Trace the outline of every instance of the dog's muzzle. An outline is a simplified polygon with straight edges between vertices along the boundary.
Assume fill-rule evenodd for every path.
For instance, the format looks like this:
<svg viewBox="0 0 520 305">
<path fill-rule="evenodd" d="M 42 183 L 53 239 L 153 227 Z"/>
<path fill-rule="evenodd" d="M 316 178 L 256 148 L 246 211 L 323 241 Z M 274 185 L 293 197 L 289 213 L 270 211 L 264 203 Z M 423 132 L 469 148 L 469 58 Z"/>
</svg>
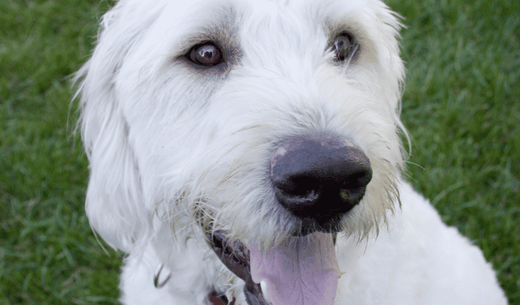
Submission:
<svg viewBox="0 0 520 305">
<path fill-rule="evenodd" d="M 335 233 L 340 230 L 339 224 L 343 216 L 358 204 L 364 196 L 366 188 L 372 177 L 372 171 L 368 157 L 360 149 L 330 138 L 318 139 L 299 137 L 283 142 L 274 153 L 270 163 L 270 177 L 276 199 L 280 205 L 298 219 L 293 235 L 279 245 L 269 250 L 267 255 L 260 253 L 255 243 L 250 250 L 239 241 L 227 239 L 227 232 L 213 230 L 212 225 L 204 230 L 209 245 L 228 269 L 245 282 L 244 292 L 249 305 L 264 305 L 271 304 L 269 294 L 275 293 L 274 298 L 278 300 L 277 304 L 291 302 L 299 298 L 321 298 L 330 299 L 324 303 L 333 302 L 338 274 L 338 270 L 334 247 Z M 292 283 L 302 283 L 309 291 L 303 291 L 298 295 L 285 291 Z M 225 305 L 228 300 L 220 298 Z M 271 287 L 263 287 L 262 283 Z"/>
<path fill-rule="evenodd" d="M 360 202 L 365 193 L 366 187 L 372 177 L 372 171 L 368 157 L 359 149 L 332 139 L 319 139 L 297 138 L 286 142 L 279 147 L 272 158 L 270 176 L 278 203 L 293 215 L 302 220 L 301 228 L 295 232 L 295 235 L 306 235 L 315 231 L 330 233 L 339 230 L 338 225 L 342 217 Z"/>
</svg>

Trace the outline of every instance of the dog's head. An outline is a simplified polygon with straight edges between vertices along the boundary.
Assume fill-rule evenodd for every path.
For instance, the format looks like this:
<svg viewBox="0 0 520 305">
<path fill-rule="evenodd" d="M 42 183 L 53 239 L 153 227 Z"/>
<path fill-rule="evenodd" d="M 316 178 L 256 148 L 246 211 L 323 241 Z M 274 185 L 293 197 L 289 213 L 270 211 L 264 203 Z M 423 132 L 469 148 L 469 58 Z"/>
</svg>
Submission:
<svg viewBox="0 0 520 305">
<path fill-rule="evenodd" d="M 404 73 L 397 40 L 400 23 L 394 14 L 379 0 L 262 1 L 254 0 L 184 1 L 162 0 L 153 1 L 121 0 L 103 19 L 96 48 L 91 59 L 77 75 L 81 80 L 82 134 L 91 169 L 86 208 L 92 227 L 112 246 L 128 251 L 141 246 L 152 237 L 158 223 L 168 222 L 176 235 L 190 237 L 202 229 L 213 245 L 224 240 L 239 241 L 241 245 L 265 250 L 278 248 L 292 238 L 312 237 L 307 239 L 315 247 L 321 243 L 327 244 L 337 232 L 364 237 L 381 223 L 398 200 L 397 179 L 404 159 L 399 133 L 404 130 L 399 119 L 401 89 Z"/>
</svg>

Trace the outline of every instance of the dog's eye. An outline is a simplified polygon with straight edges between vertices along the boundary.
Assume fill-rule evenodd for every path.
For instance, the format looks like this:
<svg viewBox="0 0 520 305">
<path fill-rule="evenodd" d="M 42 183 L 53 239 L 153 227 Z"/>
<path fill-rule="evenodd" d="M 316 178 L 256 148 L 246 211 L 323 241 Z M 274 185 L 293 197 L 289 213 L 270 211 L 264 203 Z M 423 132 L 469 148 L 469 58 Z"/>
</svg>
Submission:
<svg viewBox="0 0 520 305">
<path fill-rule="evenodd" d="M 354 55 L 357 49 L 357 45 L 354 40 L 354 39 L 351 35 L 347 33 L 343 33 L 336 37 L 333 43 L 333 49 L 336 55 L 336 61 L 344 61 L 348 59 Z"/>
<path fill-rule="evenodd" d="M 205 66 L 213 66 L 217 65 L 223 61 L 223 57 L 221 51 L 214 44 L 210 43 L 205 43 L 203 44 L 197 45 L 192 48 L 189 53 L 189 59 L 193 62 L 200 65 Z"/>
</svg>

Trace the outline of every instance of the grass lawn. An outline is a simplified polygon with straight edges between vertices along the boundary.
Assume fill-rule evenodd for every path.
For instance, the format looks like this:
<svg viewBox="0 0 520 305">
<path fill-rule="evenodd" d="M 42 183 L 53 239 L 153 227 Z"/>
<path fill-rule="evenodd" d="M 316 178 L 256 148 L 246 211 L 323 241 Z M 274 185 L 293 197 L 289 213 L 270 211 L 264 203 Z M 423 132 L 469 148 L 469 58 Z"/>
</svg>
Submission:
<svg viewBox="0 0 520 305">
<path fill-rule="evenodd" d="M 84 210 L 84 197 L 88 176 L 88 166 L 79 138 L 73 135 L 76 109 L 70 109 L 69 102 L 73 93 L 68 77 L 88 59 L 97 29 L 97 20 L 112 2 L 93 0 L 1 0 L 0 8 L 0 304 L 115 304 L 118 296 L 118 273 L 123 255 L 114 251 L 104 252 L 91 232 Z M 482 249 L 487 259 L 492 262 L 512 305 L 520 304 L 520 75 L 520 2 L 508 0 L 485 1 L 439 0 L 407 1 L 388 0 L 388 5 L 405 17 L 404 23 L 409 27 L 403 31 L 402 50 L 408 72 L 406 90 L 403 101 L 403 120 L 412 135 L 413 150 L 408 166 L 408 174 L 412 184 L 432 202 L 447 223 L 456 227 Z"/>
</svg>

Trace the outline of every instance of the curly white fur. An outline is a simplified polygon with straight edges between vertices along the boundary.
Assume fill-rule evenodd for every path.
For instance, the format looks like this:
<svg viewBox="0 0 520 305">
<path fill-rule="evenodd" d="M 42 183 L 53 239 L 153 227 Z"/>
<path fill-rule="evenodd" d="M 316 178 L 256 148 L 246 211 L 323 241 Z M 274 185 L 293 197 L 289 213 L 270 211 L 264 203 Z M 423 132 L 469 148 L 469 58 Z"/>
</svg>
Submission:
<svg viewBox="0 0 520 305">
<path fill-rule="evenodd" d="M 429 203 L 402 181 L 403 151 L 399 133 L 406 133 L 399 118 L 401 90 L 404 74 L 397 38 L 401 26 L 397 17 L 380 0 L 280 0 L 156 1 L 121 0 L 103 18 L 96 48 L 90 61 L 79 71 L 81 103 L 81 130 L 91 169 L 86 208 L 92 228 L 111 246 L 129 253 L 123 273 L 122 300 L 124 304 L 205 304 L 208 292 L 215 289 L 224 292 L 238 304 L 246 304 L 242 290 L 243 282 L 226 269 L 206 243 L 199 221 L 230 233 L 228 237 L 269 248 L 288 237 L 294 218 L 277 203 L 266 175 L 271 155 L 282 140 L 298 135 L 336 136 L 361 149 L 370 160 L 373 176 L 362 202 L 343 218 L 343 235 L 338 238 L 336 249 L 341 272 L 335 304 L 507 304 L 506 300 L 481 252 L 453 229 L 445 226 Z M 201 69 L 189 64 L 184 56 L 193 46 L 206 41 L 217 41 L 226 52 L 226 66 L 216 69 Z M 359 46 L 357 57 L 342 66 L 334 62 L 330 44 L 334 35 L 343 31 L 353 33 Z M 158 289 L 153 286 L 154 271 L 161 265 L 172 274 L 165 287 Z"/>
</svg>

